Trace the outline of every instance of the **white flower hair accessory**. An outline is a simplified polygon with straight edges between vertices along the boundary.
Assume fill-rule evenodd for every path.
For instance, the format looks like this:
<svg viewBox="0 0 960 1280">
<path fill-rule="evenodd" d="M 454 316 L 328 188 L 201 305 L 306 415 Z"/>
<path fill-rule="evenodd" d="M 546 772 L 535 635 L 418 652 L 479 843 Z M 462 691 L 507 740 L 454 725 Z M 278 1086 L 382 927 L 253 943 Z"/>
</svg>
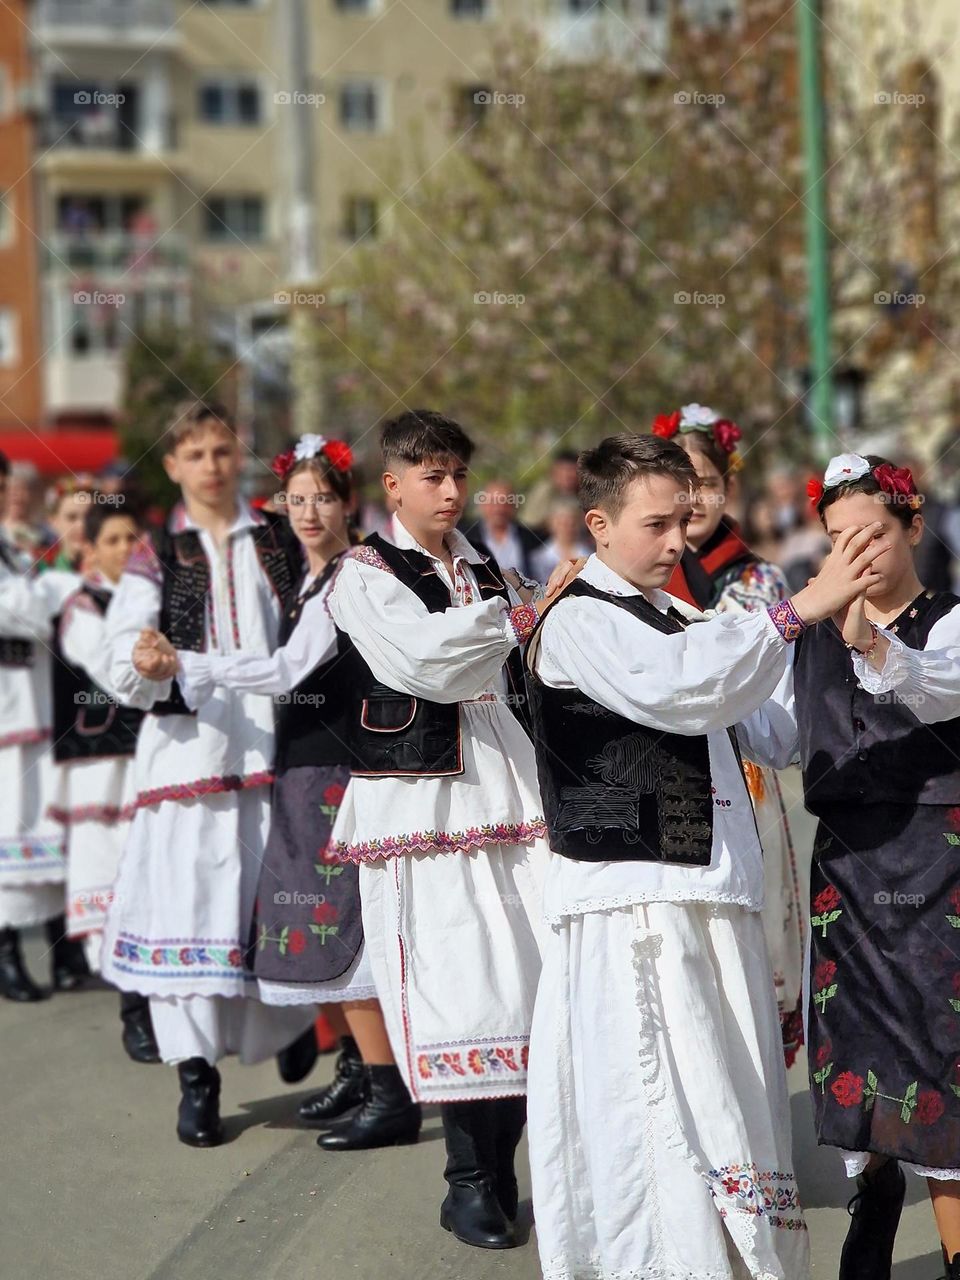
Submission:
<svg viewBox="0 0 960 1280">
<path fill-rule="evenodd" d="M 293 450 L 295 461 L 301 461 L 315 457 L 325 448 L 327 441 L 321 434 L 307 433 L 300 437 Z"/>
<path fill-rule="evenodd" d="M 716 423 L 719 419 L 718 413 L 709 407 L 695 402 L 682 406 L 680 424 L 681 431 L 684 427 L 702 428 L 710 426 Z"/>
<path fill-rule="evenodd" d="M 840 484 L 856 480 L 870 473 L 872 469 L 870 463 L 861 455 L 853 453 L 845 453 L 836 456 L 831 459 L 825 471 L 823 484 L 825 488 L 832 488 Z"/>
</svg>

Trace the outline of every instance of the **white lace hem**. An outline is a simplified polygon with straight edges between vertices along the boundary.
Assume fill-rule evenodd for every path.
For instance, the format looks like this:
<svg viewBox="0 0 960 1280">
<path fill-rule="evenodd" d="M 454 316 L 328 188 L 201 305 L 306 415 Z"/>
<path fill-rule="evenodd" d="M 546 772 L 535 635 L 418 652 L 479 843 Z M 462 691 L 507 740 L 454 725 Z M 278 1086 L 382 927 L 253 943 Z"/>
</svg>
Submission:
<svg viewBox="0 0 960 1280">
<path fill-rule="evenodd" d="M 960 1169 L 934 1168 L 900 1161 L 901 1167 L 920 1177 L 929 1178 L 939 1181 L 960 1181 Z M 852 1179 L 857 1177 L 864 1171 L 871 1157 L 871 1153 L 840 1151 L 844 1163 L 847 1177 Z"/>
<path fill-rule="evenodd" d="M 656 902 L 707 907 L 738 906 L 754 913 L 762 910 L 763 903 L 750 893 L 734 894 L 702 890 L 695 895 L 678 898 L 675 893 L 654 890 L 650 891 L 637 890 L 626 894 L 590 898 L 558 908 L 552 908 L 548 903 L 544 909 L 544 919 L 550 926 L 562 924 L 565 919 L 593 912 L 597 912 Z"/>
<path fill-rule="evenodd" d="M 275 1007 L 301 1006 L 375 999 L 378 995 L 374 986 L 357 986 L 337 989 L 324 982 L 307 984 L 273 983 L 259 979 L 258 986 L 260 999 L 264 1004 Z"/>
</svg>

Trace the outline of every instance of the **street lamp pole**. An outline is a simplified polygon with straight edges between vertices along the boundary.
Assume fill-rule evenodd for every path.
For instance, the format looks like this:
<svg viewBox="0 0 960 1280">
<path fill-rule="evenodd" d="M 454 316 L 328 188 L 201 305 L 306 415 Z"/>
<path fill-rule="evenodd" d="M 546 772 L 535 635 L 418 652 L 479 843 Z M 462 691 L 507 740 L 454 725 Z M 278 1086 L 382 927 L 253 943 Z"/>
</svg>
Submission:
<svg viewBox="0 0 960 1280">
<path fill-rule="evenodd" d="M 808 401 L 817 453 L 824 462 L 834 451 L 831 339 L 831 308 L 823 85 L 820 51 L 819 11 L 822 0 L 797 0 L 799 31 L 802 127 L 807 193 L 805 198 L 808 283 L 808 327 L 811 382 Z"/>
</svg>

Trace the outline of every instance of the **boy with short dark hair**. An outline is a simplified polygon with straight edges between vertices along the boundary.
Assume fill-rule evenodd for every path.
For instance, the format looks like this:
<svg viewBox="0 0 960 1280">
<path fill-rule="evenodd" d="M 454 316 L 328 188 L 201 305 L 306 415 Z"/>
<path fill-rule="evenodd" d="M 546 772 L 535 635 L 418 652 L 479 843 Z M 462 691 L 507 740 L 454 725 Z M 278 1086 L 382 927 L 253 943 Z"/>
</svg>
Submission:
<svg viewBox="0 0 960 1280">
<path fill-rule="evenodd" d="M 331 854 L 359 864 L 364 933 L 392 1048 L 413 1098 L 442 1104 L 449 1191 L 441 1209 L 441 1225 L 466 1243 L 483 1248 L 513 1248 L 518 1195 L 513 1157 L 524 1126 L 528 1034 L 540 964 L 540 895 L 547 854 L 532 746 L 522 724 L 525 700 L 519 648 L 537 618 L 537 609 L 517 593 L 521 582 L 475 548 L 456 528 L 465 504 L 472 443 L 460 424 L 433 411 L 404 412 L 381 428 L 385 487 L 395 506 L 394 545 L 375 535 L 345 555 L 330 597 L 330 611 L 342 635 L 345 676 L 353 685 L 352 742 L 354 769 L 331 838 Z"/>
<path fill-rule="evenodd" d="M 776 1004 L 759 913 L 763 892 L 761 851 L 733 728 L 767 739 L 779 729 L 773 706 L 755 714 L 786 677 L 789 646 L 807 623 L 833 614 L 863 588 L 879 548 L 865 549 L 870 533 L 840 542 L 816 581 L 793 598 L 757 615 L 724 614 L 687 626 L 703 616 L 662 591 L 683 551 L 697 477 L 687 454 L 673 441 L 621 434 L 580 455 L 580 497 L 598 550 L 543 617 L 527 648 L 535 742 L 552 858 L 544 894 L 549 936 L 531 1036 L 530 1149 L 541 1265 L 548 1280 L 635 1275 L 707 1276 L 722 1280 L 747 1272 L 763 1280 L 802 1280 L 809 1272 L 806 1234 L 792 1167 L 788 1102 Z"/>
</svg>

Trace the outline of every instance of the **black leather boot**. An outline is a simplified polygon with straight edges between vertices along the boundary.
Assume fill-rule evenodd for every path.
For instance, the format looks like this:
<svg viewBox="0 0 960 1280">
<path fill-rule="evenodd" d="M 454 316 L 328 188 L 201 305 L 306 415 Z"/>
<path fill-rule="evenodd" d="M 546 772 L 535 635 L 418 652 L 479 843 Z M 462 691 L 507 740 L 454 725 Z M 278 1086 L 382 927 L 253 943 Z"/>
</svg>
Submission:
<svg viewBox="0 0 960 1280">
<path fill-rule="evenodd" d="M 521 1140 L 526 1121 L 526 1097 L 512 1097 L 495 1100 L 489 1103 L 493 1123 L 495 1163 L 494 1173 L 497 1198 L 507 1218 L 514 1222 L 517 1216 L 519 1201 L 518 1186 L 515 1169 L 515 1152 Z"/>
<path fill-rule="evenodd" d="M 851 1221 L 841 1255 L 839 1280 L 890 1280 L 894 1244 L 907 1184 L 896 1159 L 889 1159 L 873 1172 L 861 1174 L 857 1181 L 858 1192 L 848 1204 Z"/>
<path fill-rule="evenodd" d="M 314 1067 L 318 1056 L 318 1046 L 314 1027 L 312 1023 L 298 1038 L 277 1054 L 278 1069 L 282 1080 L 289 1084 L 297 1083 L 305 1078 Z"/>
<path fill-rule="evenodd" d="M 69 991 L 79 989 L 92 975 L 86 959 L 83 941 L 79 939 L 73 939 L 66 936 L 67 927 L 65 917 L 61 915 L 46 922 L 45 928 L 47 938 L 52 948 L 52 974 L 54 991 Z"/>
<path fill-rule="evenodd" d="M 138 993 L 128 992 L 121 992 L 120 1001 L 120 1016 L 123 1024 L 122 1041 L 124 1049 L 131 1060 L 143 1064 L 151 1064 L 160 1063 L 161 1059 L 153 1028 L 148 998 Z"/>
<path fill-rule="evenodd" d="M 325 1089 L 308 1097 L 298 1106 L 297 1113 L 300 1120 L 307 1125 L 323 1125 L 330 1120 L 361 1104 L 364 1100 L 364 1074 L 362 1057 L 352 1036 L 343 1036 L 341 1040 L 341 1050 L 336 1061 L 334 1079 Z"/>
<path fill-rule="evenodd" d="M 944 1280 L 960 1280 L 960 1253 L 955 1253 L 951 1262 L 944 1247 L 941 1246 L 945 1270 Z"/>
<path fill-rule="evenodd" d="M 216 1146 L 222 1143 L 224 1136 L 219 1114 L 220 1078 L 218 1070 L 201 1058 L 191 1058 L 177 1065 L 181 1089 L 181 1100 L 179 1105 L 177 1135 L 180 1141 L 194 1147 L 207 1148 Z"/>
<path fill-rule="evenodd" d="M 11 1001 L 20 1002 L 35 1002 L 45 998 L 46 993 L 35 984 L 25 967 L 21 950 L 19 932 L 13 928 L 0 929 L 0 995 Z"/>
<path fill-rule="evenodd" d="M 497 1196 L 495 1180 L 494 1115 L 490 1104 L 484 1101 L 441 1105 L 441 1111 L 447 1154 L 447 1162 L 444 1175 L 450 1188 L 440 1210 L 440 1225 L 463 1243 L 479 1248 L 502 1249 L 516 1247 L 518 1242 Z"/>
<path fill-rule="evenodd" d="M 417 1141 L 422 1122 L 421 1107 L 412 1100 L 396 1065 L 364 1065 L 364 1100 L 358 1110 L 334 1130 L 318 1137 L 317 1144 L 330 1151 L 359 1150 L 412 1144 Z"/>
</svg>

